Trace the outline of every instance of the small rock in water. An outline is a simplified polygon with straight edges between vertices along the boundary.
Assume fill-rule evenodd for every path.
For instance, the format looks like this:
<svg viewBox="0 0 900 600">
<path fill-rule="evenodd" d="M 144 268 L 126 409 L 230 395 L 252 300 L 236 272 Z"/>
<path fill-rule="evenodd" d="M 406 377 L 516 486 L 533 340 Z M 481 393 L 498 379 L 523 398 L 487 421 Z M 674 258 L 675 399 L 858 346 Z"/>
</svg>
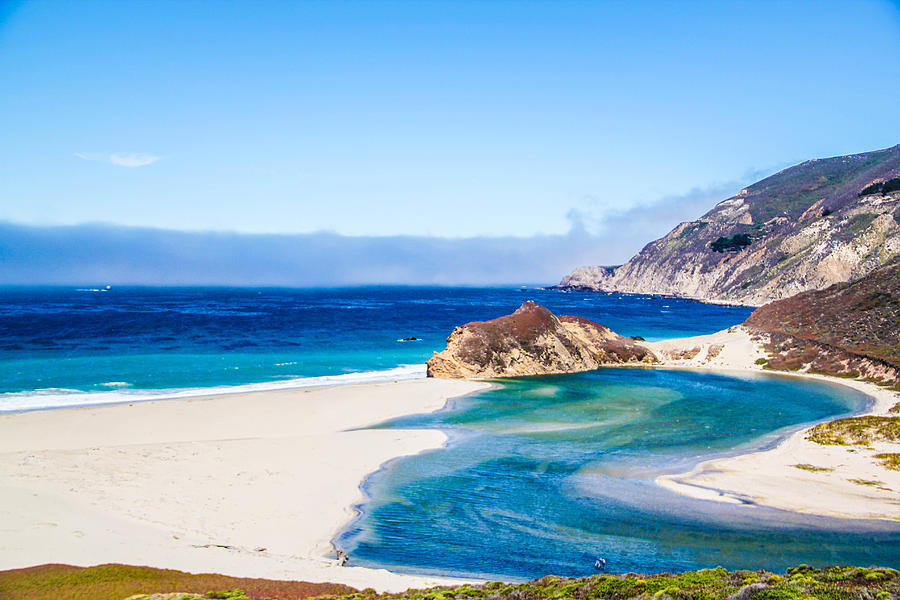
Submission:
<svg viewBox="0 0 900 600">
<path fill-rule="evenodd" d="M 418 341 L 419 339 L 419 338 L 412 336 L 404 338 L 400 341 Z"/>
</svg>

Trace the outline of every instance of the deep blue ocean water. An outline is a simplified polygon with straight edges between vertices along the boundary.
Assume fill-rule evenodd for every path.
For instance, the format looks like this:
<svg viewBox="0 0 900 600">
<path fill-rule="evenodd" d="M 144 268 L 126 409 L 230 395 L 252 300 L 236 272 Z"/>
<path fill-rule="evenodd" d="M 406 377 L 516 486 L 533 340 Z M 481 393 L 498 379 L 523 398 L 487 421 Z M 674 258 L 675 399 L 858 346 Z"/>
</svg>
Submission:
<svg viewBox="0 0 900 600">
<path fill-rule="evenodd" d="M 441 350 L 452 328 L 467 321 L 488 319 L 512 312 L 525 300 L 533 299 L 558 313 L 571 313 L 597 320 L 621 333 L 655 339 L 713 332 L 742 321 L 750 312 L 747 308 L 708 305 L 684 300 L 616 295 L 573 293 L 536 289 L 376 287 L 343 289 L 303 289 L 113 288 L 108 291 L 68 288 L 0 288 L 0 411 L 121 401 L 192 394 L 212 388 L 259 389 L 373 380 L 383 378 L 424 376 L 424 363 L 434 350 Z M 398 341 L 411 336 L 422 339 L 414 342 Z"/>
</svg>

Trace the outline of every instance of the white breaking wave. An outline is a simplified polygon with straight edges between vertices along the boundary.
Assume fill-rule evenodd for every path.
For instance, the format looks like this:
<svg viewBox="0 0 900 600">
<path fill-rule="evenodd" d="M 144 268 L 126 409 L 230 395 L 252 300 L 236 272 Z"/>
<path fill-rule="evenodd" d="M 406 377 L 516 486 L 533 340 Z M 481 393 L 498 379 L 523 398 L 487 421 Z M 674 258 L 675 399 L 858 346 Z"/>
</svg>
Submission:
<svg viewBox="0 0 900 600">
<path fill-rule="evenodd" d="M 390 369 L 333 375 L 309 377 L 232 386 L 222 386 L 198 388 L 151 390 L 143 389 L 121 389 L 98 392 L 86 392 L 78 390 L 59 388 L 51 388 L 0 394 L 0 413 L 55 408 L 125 403 L 144 401 L 262 391 L 293 389 L 424 378 L 426 374 L 426 364 L 404 364 Z M 109 382 L 107 385 L 125 382 Z"/>
</svg>

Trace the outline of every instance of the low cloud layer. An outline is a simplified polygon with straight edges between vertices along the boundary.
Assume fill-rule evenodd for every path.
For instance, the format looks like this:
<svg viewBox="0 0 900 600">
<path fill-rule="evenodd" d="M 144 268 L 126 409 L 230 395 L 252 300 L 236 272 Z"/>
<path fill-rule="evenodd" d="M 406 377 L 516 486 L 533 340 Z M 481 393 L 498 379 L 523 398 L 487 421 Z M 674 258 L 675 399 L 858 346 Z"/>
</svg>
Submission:
<svg viewBox="0 0 900 600">
<path fill-rule="evenodd" d="M 594 237 L 577 232 L 552 236 L 447 239 L 411 236 L 377 237 L 353 237 L 327 233 L 295 235 L 253 235 L 170 231 L 100 225 L 46 227 L 0 224 L 0 283 L 21 285 L 36 284 L 80 285 L 84 284 L 336 286 L 373 284 L 474 285 L 555 283 L 575 266 L 599 262 L 602 248 Z"/>
<path fill-rule="evenodd" d="M 139 167 L 148 165 L 158 161 L 161 157 L 143 153 L 114 153 L 110 154 L 102 153 L 74 153 L 79 158 L 89 161 L 99 161 L 108 163 L 117 166 L 131 168 Z"/>
<path fill-rule="evenodd" d="M 0 223 L 0 284 L 191 285 L 306 286 L 342 286 L 376 284 L 455 285 L 554 284 L 579 265 L 620 265 L 651 241 L 663 236 L 681 221 L 695 219 L 743 187 L 739 181 L 662 198 L 650 204 L 622 210 L 596 206 L 597 212 L 570 212 L 571 227 L 567 234 L 524 237 L 477 237 L 453 239 L 418 236 L 344 236 L 332 233 L 285 235 L 257 235 L 209 232 L 187 232 L 103 225 L 44 227 Z"/>
</svg>

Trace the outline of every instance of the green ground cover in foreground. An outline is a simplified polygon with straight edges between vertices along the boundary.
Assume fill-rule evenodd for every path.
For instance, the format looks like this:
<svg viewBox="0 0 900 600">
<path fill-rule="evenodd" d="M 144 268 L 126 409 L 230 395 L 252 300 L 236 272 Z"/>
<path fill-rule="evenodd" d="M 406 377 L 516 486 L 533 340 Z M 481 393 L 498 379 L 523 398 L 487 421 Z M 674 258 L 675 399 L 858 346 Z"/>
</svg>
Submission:
<svg viewBox="0 0 900 600">
<path fill-rule="evenodd" d="M 551 576 L 521 584 L 492 583 L 415 590 L 394 594 L 379 594 L 372 590 L 356 591 L 341 585 L 234 578 L 217 575 L 192 575 L 178 571 L 116 565 L 82 568 L 59 565 L 44 566 L 0 572 L 0 598 L 7 600 L 183 600 L 217 599 L 238 600 L 296 600 L 315 597 L 331 600 L 566 600 L 715 600 L 729 598 L 737 600 L 887 600 L 900 597 L 900 571 L 884 568 L 836 567 L 817 569 L 803 565 L 779 574 L 766 571 L 729 571 L 719 568 L 673 574 L 639 575 L 600 575 L 577 579 Z"/>
<path fill-rule="evenodd" d="M 295 599 L 326 595 L 346 594 L 355 590 L 345 585 L 230 577 L 216 574 L 191 574 L 175 570 L 115 564 L 109 564 L 85 568 L 56 564 L 52 564 L 0 572 L 0 600 L 122 600 L 138 594 L 146 594 L 176 592 L 196 594 L 237 589 L 245 590 L 251 598 Z"/>
</svg>

